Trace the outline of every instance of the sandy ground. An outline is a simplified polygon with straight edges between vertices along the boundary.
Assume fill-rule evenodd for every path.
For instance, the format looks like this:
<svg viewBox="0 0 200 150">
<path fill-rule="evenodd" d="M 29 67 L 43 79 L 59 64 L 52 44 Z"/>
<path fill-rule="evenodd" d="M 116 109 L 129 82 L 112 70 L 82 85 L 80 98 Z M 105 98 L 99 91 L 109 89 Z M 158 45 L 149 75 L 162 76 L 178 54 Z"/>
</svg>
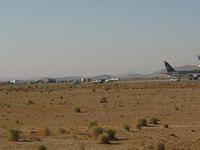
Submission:
<svg viewBox="0 0 200 150">
<path fill-rule="evenodd" d="M 153 149 L 156 142 L 161 142 L 165 144 L 167 150 L 200 150 L 200 82 L 184 82 L 176 83 L 164 82 L 146 81 L 144 82 L 123 82 L 97 85 L 89 84 L 84 84 L 77 86 L 72 86 L 63 84 L 25 85 L 4 85 L 0 86 L 0 150 L 37 150 L 38 145 L 45 145 L 48 150 L 144 150 Z M 98 140 L 94 139 L 88 132 L 88 124 L 92 121 L 97 121 L 100 126 L 114 128 L 117 132 L 117 140 L 113 141 L 107 145 L 98 144 Z M 156 125 L 145 127 L 140 130 L 136 129 L 137 119 L 144 118 L 149 120 L 153 115 L 160 119 L 160 124 Z M 7 129 L 18 129 L 22 132 L 19 141 L 15 142 L 7 140 Z M 47 128 L 51 131 L 49 136 L 42 136 L 41 130 Z M 122 128 L 125 123 L 132 127 L 129 133 Z M 73 107 L 79 107 L 82 113 L 76 113 Z M 107 103 L 99 103 L 104 96 L 107 100 Z M 66 133 L 59 132 L 59 128 L 66 128 Z M 163 124 L 168 124 L 170 128 L 164 128 Z"/>
</svg>

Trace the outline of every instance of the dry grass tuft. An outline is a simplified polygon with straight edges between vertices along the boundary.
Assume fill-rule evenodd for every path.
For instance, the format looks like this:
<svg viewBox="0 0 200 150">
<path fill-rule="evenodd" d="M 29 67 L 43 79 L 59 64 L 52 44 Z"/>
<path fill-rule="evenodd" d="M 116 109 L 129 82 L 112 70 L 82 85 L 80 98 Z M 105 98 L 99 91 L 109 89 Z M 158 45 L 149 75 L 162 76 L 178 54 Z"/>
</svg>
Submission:
<svg viewBox="0 0 200 150">
<path fill-rule="evenodd" d="M 129 132 L 130 130 L 130 126 L 128 124 L 124 124 L 123 126 L 123 130 L 124 129 Z"/>
<path fill-rule="evenodd" d="M 100 135 L 98 139 L 100 145 L 101 144 L 109 144 L 110 143 L 110 139 L 108 134 L 104 133 Z"/>
<path fill-rule="evenodd" d="M 165 144 L 160 142 L 156 142 L 155 145 L 154 149 L 157 150 L 165 150 Z"/>
<path fill-rule="evenodd" d="M 98 126 L 98 122 L 97 121 L 93 121 L 89 123 L 88 128 L 89 129 L 90 129 L 95 126 Z"/>
<path fill-rule="evenodd" d="M 20 130 L 11 129 L 7 131 L 7 137 L 9 141 L 18 141 L 20 136 L 21 132 Z"/>
<path fill-rule="evenodd" d="M 102 127 L 94 126 L 90 129 L 90 133 L 94 138 L 98 138 L 100 134 L 101 135 L 103 132 L 103 128 Z"/>
<path fill-rule="evenodd" d="M 43 145 L 39 145 L 41 146 L 38 146 L 37 150 L 46 150 L 46 147 Z"/>
<path fill-rule="evenodd" d="M 152 117 L 151 119 L 150 117 L 149 123 L 152 124 L 159 124 L 159 120 L 160 121 L 157 117 Z"/>
<path fill-rule="evenodd" d="M 74 107 L 74 111 L 77 113 L 81 113 L 81 111 L 80 107 Z"/>
<path fill-rule="evenodd" d="M 116 132 L 117 134 L 116 130 L 109 128 L 104 128 L 103 130 L 103 134 L 104 133 L 108 134 L 110 140 L 115 140 L 116 138 Z"/>
</svg>

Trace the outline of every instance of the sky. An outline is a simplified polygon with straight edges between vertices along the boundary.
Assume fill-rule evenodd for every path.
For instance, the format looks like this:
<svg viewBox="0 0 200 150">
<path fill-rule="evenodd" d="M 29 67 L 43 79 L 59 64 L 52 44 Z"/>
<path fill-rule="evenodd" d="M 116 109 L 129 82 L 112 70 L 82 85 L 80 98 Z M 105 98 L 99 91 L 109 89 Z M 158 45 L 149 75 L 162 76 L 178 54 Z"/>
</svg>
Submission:
<svg viewBox="0 0 200 150">
<path fill-rule="evenodd" d="M 164 68 L 163 61 L 166 60 L 175 66 L 190 64 L 199 64 L 197 57 L 200 52 L 200 0 L 100 0 L 5 0 L 0 0 L 0 77 L 31 77 L 84 75 L 85 76 L 104 74 L 109 74 L 140 73 L 150 73 Z"/>
</svg>

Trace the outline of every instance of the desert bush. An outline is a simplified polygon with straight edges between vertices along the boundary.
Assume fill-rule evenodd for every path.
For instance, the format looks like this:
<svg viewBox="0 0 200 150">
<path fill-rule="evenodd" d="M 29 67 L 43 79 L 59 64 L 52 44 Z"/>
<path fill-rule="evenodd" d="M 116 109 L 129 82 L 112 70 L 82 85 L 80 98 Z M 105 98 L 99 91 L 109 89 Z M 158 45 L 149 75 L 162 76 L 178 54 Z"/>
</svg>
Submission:
<svg viewBox="0 0 200 150">
<path fill-rule="evenodd" d="M 107 101 L 106 97 L 103 97 L 100 101 L 100 103 L 107 103 Z"/>
<path fill-rule="evenodd" d="M 137 123 L 136 126 L 136 127 L 139 131 L 142 127 L 140 123 Z"/>
<path fill-rule="evenodd" d="M 178 111 L 179 111 L 179 109 L 176 105 L 175 110 Z"/>
<path fill-rule="evenodd" d="M 27 106 L 28 105 L 34 104 L 34 102 L 30 100 L 27 102 Z"/>
<path fill-rule="evenodd" d="M 81 112 L 80 107 L 74 107 L 74 111 L 77 113 L 80 113 Z"/>
<path fill-rule="evenodd" d="M 43 145 L 39 145 L 41 146 L 38 146 L 37 150 L 46 150 L 46 147 Z"/>
<path fill-rule="evenodd" d="M 154 149 L 157 150 L 165 150 L 165 145 L 164 144 L 160 142 L 156 142 L 155 145 Z"/>
<path fill-rule="evenodd" d="M 90 133 L 93 137 L 98 138 L 100 134 L 101 135 L 103 132 L 103 128 L 102 127 L 94 126 L 90 129 Z"/>
<path fill-rule="evenodd" d="M 11 141 L 18 141 L 20 136 L 21 132 L 20 130 L 11 129 L 9 130 L 8 130 L 7 134 L 7 138 Z"/>
<path fill-rule="evenodd" d="M 67 132 L 66 131 L 64 128 L 60 128 L 58 129 L 59 133 L 63 134 Z"/>
<path fill-rule="evenodd" d="M 141 127 L 143 127 L 147 126 L 147 120 L 145 119 L 139 119 L 138 122 L 139 125 L 140 123 Z"/>
<path fill-rule="evenodd" d="M 147 125 L 147 120 L 145 119 L 139 119 L 136 125 L 136 128 L 140 130 L 142 127 L 146 127 Z"/>
<path fill-rule="evenodd" d="M 124 124 L 123 126 L 123 130 L 124 129 L 129 132 L 130 130 L 130 126 L 128 124 Z"/>
<path fill-rule="evenodd" d="M 90 129 L 95 126 L 99 126 L 98 125 L 97 121 L 93 121 L 89 123 L 88 129 Z"/>
<path fill-rule="evenodd" d="M 169 125 L 168 124 L 164 124 L 164 128 L 169 128 Z"/>
<path fill-rule="evenodd" d="M 158 124 L 160 120 L 156 117 L 152 117 L 151 119 L 150 117 L 149 123 L 152 124 Z"/>
<path fill-rule="evenodd" d="M 110 140 L 115 140 L 116 138 L 116 130 L 109 128 L 104 128 L 103 130 L 103 134 L 104 133 L 108 134 Z"/>
<path fill-rule="evenodd" d="M 108 135 L 109 134 L 104 133 L 100 135 L 98 139 L 99 140 L 99 144 L 109 144 L 110 143 L 110 139 Z"/>
</svg>

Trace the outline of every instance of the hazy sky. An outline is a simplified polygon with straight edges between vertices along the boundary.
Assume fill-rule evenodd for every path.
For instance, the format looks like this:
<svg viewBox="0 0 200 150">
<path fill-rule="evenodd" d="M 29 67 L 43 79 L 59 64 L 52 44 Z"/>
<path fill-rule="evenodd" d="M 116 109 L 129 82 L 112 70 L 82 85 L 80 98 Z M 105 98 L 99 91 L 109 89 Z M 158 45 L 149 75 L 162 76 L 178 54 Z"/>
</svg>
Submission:
<svg viewBox="0 0 200 150">
<path fill-rule="evenodd" d="M 173 65 L 198 64 L 196 55 L 200 53 L 200 0 L 0 0 L 0 76 L 9 77 L 55 76 L 76 75 L 95 75 L 104 73 L 111 74 L 119 74 L 132 71 L 142 73 L 148 73 L 163 68 L 162 60 L 169 60 Z"/>
</svg>

